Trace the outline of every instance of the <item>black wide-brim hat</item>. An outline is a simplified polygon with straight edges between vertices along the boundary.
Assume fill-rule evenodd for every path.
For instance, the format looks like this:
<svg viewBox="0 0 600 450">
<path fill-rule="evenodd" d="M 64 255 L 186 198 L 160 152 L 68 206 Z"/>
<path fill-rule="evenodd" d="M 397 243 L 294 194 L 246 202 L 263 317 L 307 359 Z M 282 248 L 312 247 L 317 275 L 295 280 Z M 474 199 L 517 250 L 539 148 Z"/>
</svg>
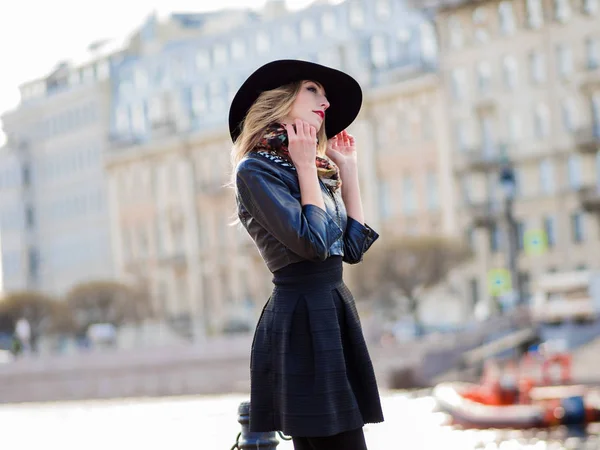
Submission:
<svg viewBox="0 0 600 450">
<path fill-rule="evenodd" d="M 248 111 L 262 92 L 274 89 L 293 82 L 304 80 L 315 81 L 322 85 L 330 105 L 326 112 L 325 128 L 327 137 L 331 138 L 348 127 L 356 119 L 362 104 L 362 90 L 357 81 L 349 75 L 341 71 L 311 62 L 296 60 L 277 60 L 263 65 L 250 75 L 242 85 L 232 100 L 229 113 L 229 126 L 231 138 L 235 142 L 241 132 L 241 125 Z"/>
</svg>

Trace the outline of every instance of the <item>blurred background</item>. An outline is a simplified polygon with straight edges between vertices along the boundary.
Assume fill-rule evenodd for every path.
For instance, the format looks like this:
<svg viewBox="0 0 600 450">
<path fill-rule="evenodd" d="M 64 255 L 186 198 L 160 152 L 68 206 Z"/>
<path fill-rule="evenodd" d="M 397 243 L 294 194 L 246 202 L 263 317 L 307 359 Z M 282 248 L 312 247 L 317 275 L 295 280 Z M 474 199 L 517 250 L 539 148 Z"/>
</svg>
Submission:
<svg viewBox="0 0 600 450">
<path fill-rule="evenodd" d="M 382 235 L 360 265 L 346 267 L 346 280 L 354 292 L 376 368 L 393 419 L 388 436 L 374 431 L 369 441 L 392 439 L 395 421 L 411 421 L 410 411 L 425 407 L 414 442 L 426 442 L 433 427 L 446 437 L 425 396 L 410 400 L 396 389 L 426 388 L 444 380 L 470 380 L 480 375 L 485 361 L 519 357 L 539 344 L 572 357 L 572 377 L 600 385 L 600 370 L 593 357 L 600 348 L 600 182 L 600 0 L 257 0 L 117 2 L 111 0 L 98 4 L 24 1 L 1 7 L 0 145 L 0 405 L 0 439 L 23 439 L 21 449 L 39 446 L 25 430 L 42 425 L 50 433 L 73 428 L 73 449 L 90 413 L 123 431 L 133 445 L 156 446 L 173 438 L 124 427 L 117 418 L 156 410 L 150 421 L 163 421 L 162 410 L 185 431 L 174 431 L 184 448 L 225 448 L 236 432 L 236 402 L 247 397 L 249 350 L 255 324 L 271 290 L 271 277 L 245 231 L 235 224 L 235 196 L 229 187 L 231 144 L 227 127 L 228 104 L 245 78 L 262 64 L 275 59 L 304 59 L 340 69 L 357 78 L 364 90 L 363 110 L 349 130 L 357 139 L 362 192 L 367 222 Z M 205 429 L 214 444 L 201 445 L 187 428 L 196 426 L 176 418 L 190 416 L 199 422 L 226 424 Z M 459 434 L 457 448 L 479 448 Z M 505 437 L 495 435 L 485 445 L 499 444 Z M 114 399 L 100 408 L 92 399 Z M 581 440 L 589 449 L 599 441 Z M 551 446 L 547 436 L 535 440 Z"/>
</svg>

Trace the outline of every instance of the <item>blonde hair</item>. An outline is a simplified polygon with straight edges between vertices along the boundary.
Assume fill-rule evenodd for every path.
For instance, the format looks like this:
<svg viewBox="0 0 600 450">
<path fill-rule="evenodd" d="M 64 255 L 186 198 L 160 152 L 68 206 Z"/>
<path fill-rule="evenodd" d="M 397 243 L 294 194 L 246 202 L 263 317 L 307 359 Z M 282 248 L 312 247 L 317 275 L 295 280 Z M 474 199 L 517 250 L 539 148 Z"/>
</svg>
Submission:
<svg viewBox="0 0 600 450">
<path fill-rule="evenodd" d="M 274 89 L 262 92 L 253 104 L 248 111 L 244 120 L 240 125 L 241 132 L 234 144 L 231 154 L 231 161 L 233 169 L 233 175 L 235 178 L 235 169 L 240 161 L 258 144 L 266 128 L 271 124 L 279 121 L 288 115 L 297 96 L 302 86 L 303 81 L 297 81 Z M 317 133 L 318 142 L 317 147 L 317 154 L 321 156 L 325 155 L 327 142 L 327 138 L 325 130 L 324 120 L 320 129 Z"/>
</svg>

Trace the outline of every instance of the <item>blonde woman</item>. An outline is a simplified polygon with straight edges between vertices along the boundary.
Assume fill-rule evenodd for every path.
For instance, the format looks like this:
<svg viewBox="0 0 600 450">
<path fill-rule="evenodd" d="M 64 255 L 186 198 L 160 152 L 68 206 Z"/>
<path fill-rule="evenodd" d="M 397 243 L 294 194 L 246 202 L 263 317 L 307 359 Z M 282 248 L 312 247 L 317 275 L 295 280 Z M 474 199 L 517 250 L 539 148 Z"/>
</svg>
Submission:
<svg viewBox="0 0 600 450">
<path fill-rule="evenodd" d="M 353 298 L 342 278 L 342 263 L 357 264 L 379 235 L 365 223 L 359 188 L 355 139 L 344 130 L 356 119 L 362 103 L 362 90 L 353 78 L 340 71 L 304 61 L 280 60 L 263 65 L 245 81 L 232 101 L 229 117 L 230 134 L 234 143 L 232 158 L 239 219 L 255 242 L 263 259 L 273 275 L 274 288 L 257 324 L 251 351 L 251 386 L 250 429 L 256 432 L 281 431 L 292 436 L 295 450 L 366 450 L 363 425 L 383 421 L 378 387 Z"/>
</svg>

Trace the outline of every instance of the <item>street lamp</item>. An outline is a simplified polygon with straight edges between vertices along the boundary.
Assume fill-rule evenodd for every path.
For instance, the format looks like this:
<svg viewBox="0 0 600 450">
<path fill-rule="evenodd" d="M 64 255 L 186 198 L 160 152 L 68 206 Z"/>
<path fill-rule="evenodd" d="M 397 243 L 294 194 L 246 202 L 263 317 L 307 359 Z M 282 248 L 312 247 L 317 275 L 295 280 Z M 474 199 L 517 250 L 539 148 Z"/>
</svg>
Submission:
<svg viewBox="0 0 600 450">
<path fill-rule="evenodd" d="M 516 193 L 516 182 L 514 170 L 511 162 L 505 159 L 500 169 L 499 180 L 504 196 L 504 216 L 506 228 L 507 244 L 507 264 L 511 279 L 511 298 L 516 306 L 521 306 L 523 301 L 523 296 L 521 290 L 521 286 L 517 264 L 518 250 L 518 232 L 517 223 L 514 217 L 514 201 Z"/>
</svg>

